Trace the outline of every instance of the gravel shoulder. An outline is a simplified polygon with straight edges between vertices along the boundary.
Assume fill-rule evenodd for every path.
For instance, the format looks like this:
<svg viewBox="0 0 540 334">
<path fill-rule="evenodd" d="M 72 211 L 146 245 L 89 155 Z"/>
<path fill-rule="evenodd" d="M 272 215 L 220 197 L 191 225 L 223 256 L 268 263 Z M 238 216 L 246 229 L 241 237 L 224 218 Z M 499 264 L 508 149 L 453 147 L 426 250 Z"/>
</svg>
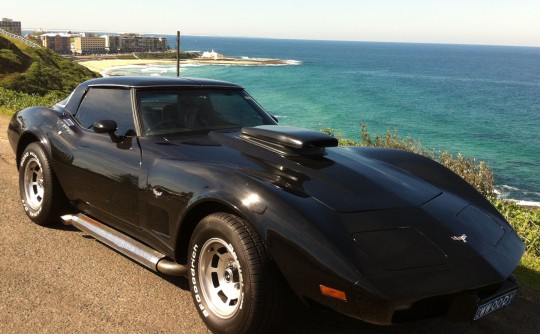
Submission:
<svg viewBox="0 0 540 334">
<path fill-rule="evenodd" d="M 6 131 L 9 118 L 0 114 L 0 333 L 86 333 L 90 332 L 117 333 L 208 333 L 196 312 L 185 279 L 160 276 L 135 263 L 75 229 L 68 227 L 44 228 L 31 223 L 25 215 L 19 202 L 18 189 L 18 177 L 13 154 L 7 140 Z M 540 298 L 537 294 L 521 290 L 518 299 L 510 306 L 474 323 L 453 323 L 437 319 L 389 327 L 373 326 L 334 314 L 315 310 L 300 309 L 284 325 L 280 333 L 518 333 L 540 333 Z"/>
</svg>

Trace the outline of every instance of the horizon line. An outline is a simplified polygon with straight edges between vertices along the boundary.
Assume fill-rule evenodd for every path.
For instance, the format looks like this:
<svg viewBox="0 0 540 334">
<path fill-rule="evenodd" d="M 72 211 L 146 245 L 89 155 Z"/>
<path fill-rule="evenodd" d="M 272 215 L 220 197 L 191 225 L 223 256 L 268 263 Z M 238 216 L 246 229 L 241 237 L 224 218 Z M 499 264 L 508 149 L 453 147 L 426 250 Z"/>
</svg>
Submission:
<svg viewBox="0 0 540 334">
<path fill-rule="evenodd" d="M 230 35 L 204 34 L 198 33 L 184 33 L 183 36 L 212 37 L 230 38 L 263 39 L 286 40 L 313 41 L 324 41 L 347 42 L 372 43 L 412 44 L 421 44 L 444 45 L 482 46 L 505 47 L 540 48 L 540 45 L 497 44 L 483 43 L 453 42 L 443 42 L 425 41 L 421 42 L 417 41 L 394 41 L 366 40 L 336 39 L 323 39 L 309 38 L 287 37 L 260 37 L 252 36 Z M 120 34 L 125 33 L 147 35 L 156 35 L 173 36 L 177 33 L 145 32 L 125 32 L 102 30 L 69 29 L 63 29 L 53 28 L 49 29 L 39 28 L 21 28 L 21 31 L 46 31 L 65 32 L 70 31 L 96 33 L 113 33 Z"/>
</svg>

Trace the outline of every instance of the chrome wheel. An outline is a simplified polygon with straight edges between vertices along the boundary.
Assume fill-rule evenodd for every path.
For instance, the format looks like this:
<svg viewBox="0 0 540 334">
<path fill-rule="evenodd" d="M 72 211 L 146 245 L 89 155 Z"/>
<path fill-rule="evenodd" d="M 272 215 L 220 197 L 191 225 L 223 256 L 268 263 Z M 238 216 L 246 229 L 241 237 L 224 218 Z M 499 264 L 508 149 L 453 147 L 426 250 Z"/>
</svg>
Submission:
<svg viewBox="0 0 540 334">
<path fill-rule="evenodd" d="M 207 302 L 210 310 L 218 317 L 222 319 L 228 319 L 234 316 L 240 307 L 244 288 L 241 267 L 237 256 L 232 246 L 221 239 L 217 238 L 211 238 L 201 248 L 198 270 L 198 275 L 200 278 L 200 287 L 202 295 Z"/>
<path fill-rule="evenodd" d="M 217 212 L 204 217 L 196 226 L 191 237 L 189 248 L 189 283 L 193 301 L 201 318 L 212 333 L 220 334 L 231 333 L 241 334 L 258 333 L 274 333 L 273 329 L 285 315 L 286 305 L 283 292 L 288 288 L 271 261 L 261 239 L 254 228 L 245 220 L 233 214 L 222 212 Z"/>
<path fill-rule="evenodd" d="M 65 212 L 68 202 L 60 186 L 52 168 L 48 157 L 43 147 L 37 142 L 29 144 L 21 155 L 19 165 L 19 191 L 22 205 L 27 216 L 35 223 L 42 226 L 50 225 L 56 222 L 61 214 Z"/>
<path fill-rule="evenodd" d="M 44 180 L 43 171 L 40 163 L 35 157 L 31 157 L 27 162 L 25 167 L 24 174 L 24 199 L 27 205 L 32 209 L 37 211 L 42 207 L 44 196 L 45 191 L 44 186 Z"/>
</svg>

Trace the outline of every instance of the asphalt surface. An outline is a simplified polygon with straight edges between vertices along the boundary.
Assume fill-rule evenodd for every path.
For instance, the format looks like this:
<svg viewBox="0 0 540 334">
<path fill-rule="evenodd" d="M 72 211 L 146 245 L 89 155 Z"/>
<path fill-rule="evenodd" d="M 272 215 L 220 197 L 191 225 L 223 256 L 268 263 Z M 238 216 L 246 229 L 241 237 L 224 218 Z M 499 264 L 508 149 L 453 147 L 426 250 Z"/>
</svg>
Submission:
<svg viewBox="0 0 540 334">
<path fill-rule="evenodd" d="M 186 282 L 183 278 L 170 278 L 156 274 L 135 263 L 74 228 L 59 226 L 48 228 L 37 226 L 26 217 L 19 202 L 18 189 L 18 177 L 13 154 L 6 139 L 7 117 L 0 115 L 0 333 L 209 333 L 196 312 Z M 389 327 L 373 326 L 332 313 L 312 309 L 296 308 L 278 333 L 491 333 L 540 333 L 540 304 L 538 296 L 521 292 L 516 301 L 510 306 L 474 323 L 453 323 L 440 319 L 436 319 Z"/>
</svg>

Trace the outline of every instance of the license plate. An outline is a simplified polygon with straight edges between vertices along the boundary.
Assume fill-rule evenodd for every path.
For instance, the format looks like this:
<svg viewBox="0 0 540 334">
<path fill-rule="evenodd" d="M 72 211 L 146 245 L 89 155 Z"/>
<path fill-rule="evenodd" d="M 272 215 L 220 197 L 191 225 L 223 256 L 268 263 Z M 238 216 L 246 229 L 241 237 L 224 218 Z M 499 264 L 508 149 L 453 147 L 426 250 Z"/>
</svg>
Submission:
<svg viewBox="0 0 540 334">
<path fill-rule="evenodd" d="M 474 316 L 473 320 L 477 320 L 483 317 L 488 314 L 493 312 L 501 308 L 510 304 L 515 298 L 517 294 L 517 289 L 497 297 L 482 304 L 478 307 Z"/>
</svg>

